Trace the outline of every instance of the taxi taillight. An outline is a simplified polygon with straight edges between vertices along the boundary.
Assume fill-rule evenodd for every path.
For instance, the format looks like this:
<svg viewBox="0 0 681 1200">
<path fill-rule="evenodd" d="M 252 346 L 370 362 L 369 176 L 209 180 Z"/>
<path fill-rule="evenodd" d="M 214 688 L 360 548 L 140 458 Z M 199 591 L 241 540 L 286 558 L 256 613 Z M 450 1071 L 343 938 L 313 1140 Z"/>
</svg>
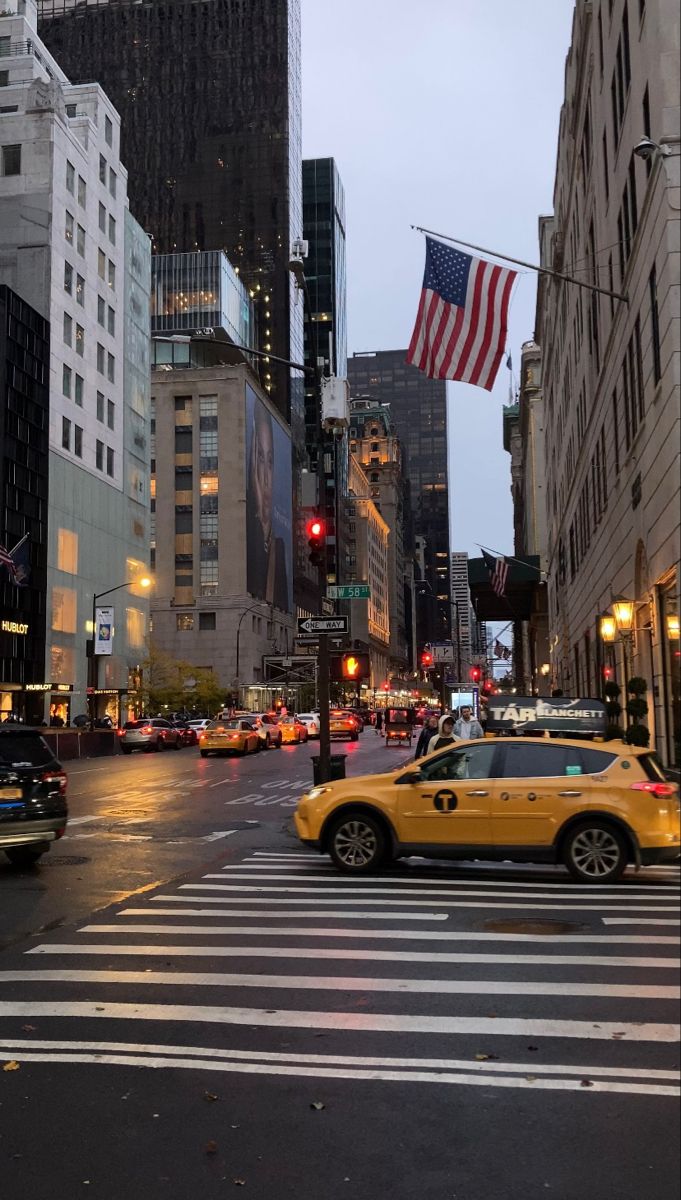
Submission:
<svg viewBox="0 0 681 1200">
<path fill-rule="evenodd" d="M 658 799 L 669 798 L 675 795 L 677 791 L 677 787 L 673 784 L 654 781 L 637 781 L 630 785 L 632 790 L 637 790 L 650 793 Z"/>
</svg>

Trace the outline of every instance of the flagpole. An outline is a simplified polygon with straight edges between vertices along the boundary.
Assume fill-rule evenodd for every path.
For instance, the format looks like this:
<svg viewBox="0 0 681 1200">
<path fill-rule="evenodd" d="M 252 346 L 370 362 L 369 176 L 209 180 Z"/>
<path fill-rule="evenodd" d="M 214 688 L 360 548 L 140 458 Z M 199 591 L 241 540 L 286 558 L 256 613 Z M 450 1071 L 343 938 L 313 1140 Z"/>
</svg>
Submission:
<svg viewBox="0 0 681 1200">
<path fill-rule="evenodd" d="M 494 550 L 489 547 L 485 547 L 480 544 L 475 543 L 482 550 L 494 555 L 498 558 L 503 558 L 511 562 L 516 562 L 530 570 L 535 570 L 540 577 L 545 574 L 541 569 L 519 558 Z"/>
<path fill-rule="evenodd" d="M 599 293 L 609 297 L 630 304 L 628 295 L 611 291 L 590 283 L 578 280 L 572 277 L 553 270 L 488 249 L 462 240 L 415 225 L 410 225 L 412 229 L 437 238 L 492 256 L 539 273 L 547 275 L 590 291 Z"/>
<path fill-rule="evenodd" d="M 8 552 L 10 554 L 11 558 L 21 546 L 27 541 L 29 537 L 29 533 L 26 533 L 18 543 Z"/>
</svg>

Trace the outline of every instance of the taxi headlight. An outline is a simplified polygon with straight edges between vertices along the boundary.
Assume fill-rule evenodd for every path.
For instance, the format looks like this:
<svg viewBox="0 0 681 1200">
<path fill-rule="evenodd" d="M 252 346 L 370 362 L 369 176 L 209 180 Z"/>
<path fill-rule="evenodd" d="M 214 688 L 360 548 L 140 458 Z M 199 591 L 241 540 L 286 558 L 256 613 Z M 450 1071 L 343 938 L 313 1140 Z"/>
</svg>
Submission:
<svg viewBox="0 0 681 1200">
<path fill-rule="evenodd" d="M 331 790 L 327 787 L 319 786 L 321 787 L 314 787 L 308 792 L 304 798 L 310 800 L 315 800 L 325 793 Z"/>
</svg>

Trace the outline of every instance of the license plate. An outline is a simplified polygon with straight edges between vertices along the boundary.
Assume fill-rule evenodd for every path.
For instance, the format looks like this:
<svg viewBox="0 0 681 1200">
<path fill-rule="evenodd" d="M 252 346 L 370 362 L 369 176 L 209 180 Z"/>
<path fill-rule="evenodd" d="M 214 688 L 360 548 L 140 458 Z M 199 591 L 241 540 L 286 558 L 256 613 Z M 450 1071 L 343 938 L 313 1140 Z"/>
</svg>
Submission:
<svg viewBox="0 0 681 1200">
<path fill-rule="evenodd" d="M 22 791 L 20 788 L 4 787 L 0 787 L 0 800 L 14 800 L 22 798 Z"/>
</svg>

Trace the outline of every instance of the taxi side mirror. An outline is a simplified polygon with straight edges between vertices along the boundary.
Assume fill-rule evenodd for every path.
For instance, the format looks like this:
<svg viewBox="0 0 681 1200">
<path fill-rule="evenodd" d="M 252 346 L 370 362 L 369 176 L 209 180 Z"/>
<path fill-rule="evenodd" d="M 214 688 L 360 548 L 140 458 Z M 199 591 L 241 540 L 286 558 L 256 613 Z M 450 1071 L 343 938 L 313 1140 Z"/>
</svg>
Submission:
<svg viewBox="0 0 681 1200">
<path fill-rule="evenodd" d="M 423 775 L 420 769 L 416 769 L 407 772 L 395 781 L 398 784 L 416 784 L 423 781 Z"/>
</svg>

